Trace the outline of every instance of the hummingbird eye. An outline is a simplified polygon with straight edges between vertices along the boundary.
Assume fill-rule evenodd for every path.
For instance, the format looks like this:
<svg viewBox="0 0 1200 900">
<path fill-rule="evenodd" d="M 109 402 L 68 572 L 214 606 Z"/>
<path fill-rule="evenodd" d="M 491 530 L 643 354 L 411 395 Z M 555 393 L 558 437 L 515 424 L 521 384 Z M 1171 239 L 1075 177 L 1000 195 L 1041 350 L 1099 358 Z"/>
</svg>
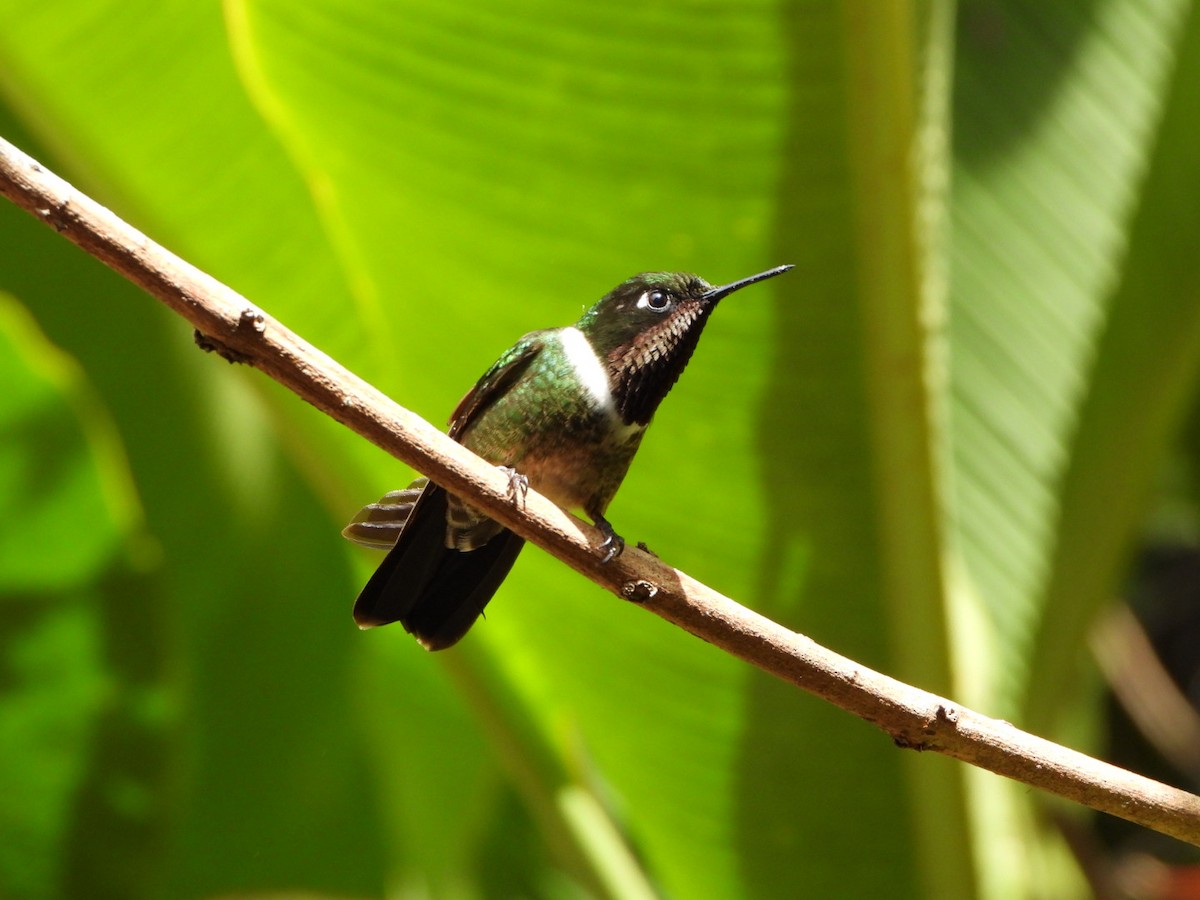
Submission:
<svg viewBox="0 0 1200 900">
<path fill-rule="evenodd" d="M 639 298 L 637 303 L 637 307 L 643 309 L 649 309 L 655 312 L 665 312 L 671 305 L 671 298 L 669 294 L 660 290 L 651 290 L 643 293 Z"/>
</svg>

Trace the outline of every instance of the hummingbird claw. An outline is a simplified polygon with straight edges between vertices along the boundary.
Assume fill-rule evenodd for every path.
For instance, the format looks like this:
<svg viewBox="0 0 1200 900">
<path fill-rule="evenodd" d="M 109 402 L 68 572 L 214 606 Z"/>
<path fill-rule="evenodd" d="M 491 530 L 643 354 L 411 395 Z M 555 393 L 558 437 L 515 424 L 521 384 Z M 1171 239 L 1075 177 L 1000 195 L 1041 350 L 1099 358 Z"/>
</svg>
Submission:
<svg viewBox="0 0 1200 900">
<path fill-rule="evenodd" d="M 509 480 L 508 489 L 508 497 L 512 503 L 523 506 L 526 500 L 529 488 L 529 478 L 514 468 L 506 466 L 498 466 L 500 470 L 506 474 Z"/>
<path fill-rule="evenodd" d="M 625 545 L 624 540 L 619 536 L 614 534 L 605 538 L 600 547 L 604 554 L 601 560 L 602 564 L 606 564 L 622 554 Z"/>
<path fill-rule="evenodd" d="M 617 535 L 611 524 L 601 515 L 593 515 L 594 523 L 604 536 L 604 539 L 598 548 L 602 554 L 601 564 L 606 564 L 622 554 L 625 547 L 624 539 Z"/>
</svg>

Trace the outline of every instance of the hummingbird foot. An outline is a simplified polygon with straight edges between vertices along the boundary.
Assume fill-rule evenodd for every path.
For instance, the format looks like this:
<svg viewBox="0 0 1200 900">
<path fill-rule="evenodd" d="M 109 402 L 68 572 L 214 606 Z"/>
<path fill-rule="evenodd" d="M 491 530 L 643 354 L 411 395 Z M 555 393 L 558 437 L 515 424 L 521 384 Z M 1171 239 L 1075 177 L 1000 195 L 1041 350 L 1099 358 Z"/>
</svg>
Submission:
<svg viewBox="0 0 1200 900">
<path fill-rule="evenodd" d="M 623 538 L 617 535 L 613 527 L 602 515 L 592 514 L 593 522 L 605 537 L 599 546 L 602 555 L 601 564 L 607 564 L 613 559 L 621 555 L 625 546 L 625 542 Z"/>
<path fill-rule="evenodd" d="M 514 468 L 506 466 L 497 467 L 507 475 L 509 481 L 508 488 L 508 496 L 510 501 L 517 505 L 523 506 L 526 500 L 529 488 L 529 477 L 521 473 Z"/>
</svg>

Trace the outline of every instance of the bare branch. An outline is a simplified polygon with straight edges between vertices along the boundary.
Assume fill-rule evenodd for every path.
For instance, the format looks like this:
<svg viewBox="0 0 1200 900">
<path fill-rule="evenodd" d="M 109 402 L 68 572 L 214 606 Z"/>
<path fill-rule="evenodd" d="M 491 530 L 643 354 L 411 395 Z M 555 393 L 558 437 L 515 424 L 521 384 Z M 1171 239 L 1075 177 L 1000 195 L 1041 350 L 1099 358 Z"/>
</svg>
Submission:
<svg viewBox="0 0 1200 900">
<path fill-rule="evenodd" d="M 532 491 L 522 509 L 508 501 L 508 480 L 502 473 L 377 391 L 227 287 L 162 248 L 0 138 L 0 192 L 183 316 L 198 330 L 203 346 L 259 369 L 329 415 L 568 564 L 597 583 L 729 653 L 879 726 L 901 747 L 939 752 L 1200 846 L 1200 798 L 1047 741 L 856 664 L 718 594 L 683 573 L 632 547 L 608 565 L 602 565 L 590 541 L 599 544 L 599 534 Z"/>
</svg>

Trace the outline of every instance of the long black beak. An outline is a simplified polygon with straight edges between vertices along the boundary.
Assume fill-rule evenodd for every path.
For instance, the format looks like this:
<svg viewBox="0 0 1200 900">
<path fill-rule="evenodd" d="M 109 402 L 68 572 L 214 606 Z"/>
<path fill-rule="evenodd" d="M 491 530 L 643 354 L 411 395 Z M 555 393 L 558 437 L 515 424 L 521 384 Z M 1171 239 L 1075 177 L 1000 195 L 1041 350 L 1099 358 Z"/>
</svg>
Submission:
<svg viewBox="0 0 1200 900">
<path fill-rule="evenodd" d="M 789 264 L 776 267 L 749 277 L 724 285 L 711 288 L 701 296 L 703 300 L 714 302 L 740 289 L 750 285 L 779 275 L 795 267 Z"/>
</svg>

